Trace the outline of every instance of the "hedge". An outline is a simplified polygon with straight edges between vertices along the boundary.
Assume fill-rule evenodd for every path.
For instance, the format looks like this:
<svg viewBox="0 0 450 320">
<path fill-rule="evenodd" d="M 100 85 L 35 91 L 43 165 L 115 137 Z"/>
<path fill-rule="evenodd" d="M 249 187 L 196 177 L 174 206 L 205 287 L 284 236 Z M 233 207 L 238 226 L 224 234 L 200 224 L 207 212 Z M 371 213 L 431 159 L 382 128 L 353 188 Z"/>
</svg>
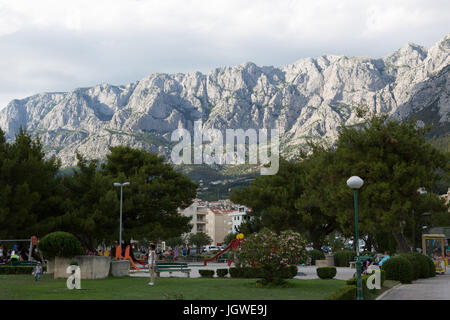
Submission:
<svg viewBox="0 0 450 320">
<path fill-rule="evenodd" d="M 217 269 L 216 272 L 217 276 L 220 277 L 225 277 L 228 273 L 228 269 Z"/>
<path fill-rule="evenodd" d="M 386 272 L 386 279 L 392 280 L 396 280 L 407 284 L 412 282 L 413 278 L 413 268 L 411 263 L 408 259 L 403 256 L 394 256 L 389 259 L 385 262 L 384 262 L 382 267 Z"/>
<path fill-rule="evenodd" d="M 50 233 L 45 236 L 39 241 L 38 248 L 43 254 L 45 258 L 49 259 L 53 258 L 57 256 L 70 258 L 77 255 L 81 255 L 86 254 L 79 240 L 73 235 L 66 232 L 58 231 L 56 232 Z"/>
<path fill-rule="evenodd" d="M 354 261 L 355 253 L 354 251 L 350 250 L 342 250 L 334 253 L 334 260 L 335 266 L 340 267 L 348 267 L 350 261 Z"/>
<path fill-rule="evenodd" d="M 325 259 L 325 255 L 324 254 L 321 250 L 314 249 L 307 252 L 307 255 L 311 257 L 311 265 L 315 265 L 316 260 L 323 260 Z"/>
<path fill-rule="evenodd" d="M 316 269 L 317 275 L 322 279 L 333 279 L 336 275 L 337 271 L 335 267 L 331 267 L 321 267 Z"/>
<path fill-rule="evenodd" d="M 15 266 L 1 265 L 0 268 L 0 274 L 30 274 L 33 272 L 34 268 L 33 266 Z M 47 270 L 46 266 L 43 266 L 42 269 L 43 273 L 44 272 Z"/>
<path fill-rule="evenodd" d="M 355 300 L 356 298 L 357 293 L 357 289 L 355 285 L 345 285 L 338 291 L 324 298 L 326 300 Z"/>
<path fill-rule="evenodd" d="M 199 272 L 202 278 L 203 277 L 211 278 L 213 277 L 215 272 L 214 270 L 205 269 L 203 270 L 199 270 Z"/>
<path fill-rule="evenodd" d="M 379 270 L 381 274 L 381 285 L 382 287 L 386 279 L 386 271 L 384 270 Z M 356 278 L 354 277 L 350 279 L 345 282 L 349 285 L 356 285 Z M 362 279 L 364 283 L 367 284 L 367 281 L 364 282 L 364 278 L 365 279 L 369 278 L 372 274 L 362 275 Z"/>
<path fill-rule="evenodd" d="M 418 258 L 418 256 L 411 253 L 400 254 L 402 255 L 400 256 L 407 258 L 411 264 L 412 268 L 412 280 L 416 280 L 420 278 L 421 275 L 422 263 L 421 259 Z"/>
<path fill-rule="evenodd" d="M 436 267 L 434 263 L 431 259 L 432 258 L 427 257 L 426 256 L 429 267 L 429 272 L 428 276 L 431 277 L 435 277 L 436 275 Z"/>
</svg>

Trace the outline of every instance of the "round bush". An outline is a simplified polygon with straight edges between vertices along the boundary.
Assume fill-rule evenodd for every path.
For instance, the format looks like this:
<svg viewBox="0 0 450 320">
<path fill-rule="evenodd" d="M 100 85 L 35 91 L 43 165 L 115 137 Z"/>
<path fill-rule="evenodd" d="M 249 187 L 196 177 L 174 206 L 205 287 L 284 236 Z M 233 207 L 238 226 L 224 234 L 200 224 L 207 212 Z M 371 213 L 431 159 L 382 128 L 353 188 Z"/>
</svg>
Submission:
<svg viewBox="0 0 450 320">
<path fill-rule="evenodd" d="M 287 268 L 289 276 L 289 278 L 293 278 L 298 275 L 298 270 L 297 266 L 293 265 L 292 266 L 288 266 Z"/>
<path fill-rule="evenodd" d="M 214 275 L 215 271 L 213 270 L 206 269 L 204 270 L 199 270 L 199 272 L 202 278 L 203 277 L 212 278 Z"/>
<path fill-rule="evenodd" d="M 412 280 L 416 280 L 419 279 L 421 270 L 421 265 L 420 261 L 417 256 L 412 254 L 413 253 L 408 253 L 404 254 L 401 254 L 401 256 L 406 258 L 407 259 L 408 259 L 412 266 Z"/>
<path fill-rule="evenodd" d="M 396 280 L 402 283 L 411 283 L 413 278 L 413 268 L 411 262 L 406 258 L 402 256 L 395 256 L 384 262 L 382 267 L 386 272 L 386 279 L 391 280 Z"/>
<path fill-rule="evenodd" d="M 61 257 L 71 258 L 77 255 L 81 255 L 86 254 L 79 240 L 73 235 L 69 233 L 59 231 L 48 234 L 42 238 L 39 242 L 38 246 L 39 250 L 43 253 L 44 257 L 48 258 Z"/>
<path fill-rule="evenodd" d="M 235 267 L 231 267 L 233 268 L 229 268 L 229 271 L 230 277 L 234 278 L 238 278 L 241 277 L 241 271 L 239 267 L 239 269 Z"/>
<path fill-rule="evenodd" d="M 418 273 L 418 278 L 426 278 L 430 277 L 430 266 L 429 261 L 431 261 L 432 260 L 428 257 L 422 254 L 417 252 L 410 253 L 410 255 L 414 257 L 418 263 L 419 268 Z"/>
<path fill-rule="evenodd" d="M 314 249 L 307 252 L 307 253 L 311 258 L 311 265 L 315 265 L 316 260 L 323 260 L 325 259 L 325 255 L 324 254 L 321 250 Z"/>
<path fill-rule="evenodd" d="M 225 277 L 228 273 L 228 269 L 217 269 L 216 272 L 217 276 L 220 277 Z"/>
<path fill-rule="evenodd" d="M 333 279 L 336 275 L 337 271 L 335 267 L 321 267 L 316 269 L 317 275 L 322 279 Z"/>
<path fill-rule="evenodd" d="M 335 266 L 340 267 L 347 267 L 349 266 L 349 262 L 354 260 L 355 255 L 356 255 L 354 251 L 350 250 L 341 250 L 334 253 L 334 258 Z"/>
</svg>

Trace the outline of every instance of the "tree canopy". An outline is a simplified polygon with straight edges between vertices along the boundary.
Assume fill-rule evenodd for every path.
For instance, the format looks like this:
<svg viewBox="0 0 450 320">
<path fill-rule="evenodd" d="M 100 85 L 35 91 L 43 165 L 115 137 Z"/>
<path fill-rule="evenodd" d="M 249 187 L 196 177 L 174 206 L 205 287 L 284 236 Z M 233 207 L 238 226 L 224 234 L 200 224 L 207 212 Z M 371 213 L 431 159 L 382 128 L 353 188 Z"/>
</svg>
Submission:
<svg viewBox="0 0 450 320">
<path fill-rule="evenodd" d="M 248 187 L 233 192 L 231 199 L 252 208 L 252 215 L 260 218 L 242 227 L 252 231 L 252 227 L 266 227 L 278 232 L 289 229 L 308 234 L 307 238 L 314 243 L 314 248 L 319 248 L 328 234 L 337 231 L 346 236 L 354 236 L 354 221 L 353 192 L 346 184 L 347 179 L 355 174 L 365 181 L 359 192 L 359 228 L 367 243 L 381 248 L 392 247 L 392 239 L 400 251 L 407 251 L 416 244 L 423 224 L 421 214 L 425 211 L 432 211 L 435 221 L 442 223 L 450 223 L 448 212 L 443 200 L 433 193 L 437 182 L 447 181 L 449 169 L 449 156 L 436 149 L 425 140 L 427 129 L 416 127 L 415 121 L 403 122 L 391 120 L 385 115 L 372 115 L 359 124 L 352 126 L 343 126 L 334 145 L 329 147 L 311 144 L 310 154 L 301 153 L 300 157 L 290 162 L 281 160 L 278 175 L 259 177 Z M 420 192 L 419 188 L 426 189 L 426 193 Z"/>
<path fill-rule="evenodd" d="M 125 146 L 112 147 L 106 161 L 100 166 L 97 160 L 88 160 L 77 154 L 78 165 L 72 171 L 72 175 L 59 176 L 60 161 L 54 157 L 46 158 L 39 138 L 33 138 L 22 129 L 11 144 L 6 142 L 4 133 L 0 130 L 0 222 L 2 226 L 0 230 L 0 238 L 7 239 L 28 238 L 32 235 L 43 236 L 48 233 L 58 230 L 72 233 L 78 238 L 86 249 L 92 249 L 102 241 L 111 242 L 119 236 L 119 203 L 120 189 L 113 186 L 114 182 L 130 182 L 130 186 L 123 188 L 123 239 L 128 241 L 132 238 L 156 240 L 163 238 L 177 237 L 191 230 L 190 217 L 181 216 L 178 212 L 178 208 L 184 208 L 190 205 L 196 194 L 197 185 L 186 176 L 177 172 L 160 157 L 155 154 Z"/>
</svg>

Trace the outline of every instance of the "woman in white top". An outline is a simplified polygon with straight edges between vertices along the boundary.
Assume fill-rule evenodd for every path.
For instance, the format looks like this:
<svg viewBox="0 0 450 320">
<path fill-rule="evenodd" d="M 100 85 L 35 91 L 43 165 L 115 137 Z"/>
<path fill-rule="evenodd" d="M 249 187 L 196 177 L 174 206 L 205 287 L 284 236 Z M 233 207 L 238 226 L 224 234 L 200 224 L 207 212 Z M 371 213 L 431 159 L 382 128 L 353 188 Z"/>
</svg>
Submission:
<svg viewBox="0 0 450 320">
<path fill-rule="evenodd" d="M 155 251 L 155 245 L 151 243 L 148 255 L 148 264 L 150 280 L 149 285 L 152 286 L 154 285 L 155 277 L 155 269 L 154 271 L 155 259 L 156 256 Z"/>
</svg>

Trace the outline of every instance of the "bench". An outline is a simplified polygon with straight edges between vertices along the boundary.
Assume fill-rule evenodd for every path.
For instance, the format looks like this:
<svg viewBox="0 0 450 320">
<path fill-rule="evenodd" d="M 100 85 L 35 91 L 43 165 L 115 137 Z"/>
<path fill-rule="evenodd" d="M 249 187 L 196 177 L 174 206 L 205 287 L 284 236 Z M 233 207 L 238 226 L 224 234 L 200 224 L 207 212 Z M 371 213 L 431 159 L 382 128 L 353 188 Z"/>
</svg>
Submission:
<svg viewBox="0 0 450 320">
<path fill-rule="evenodd" d="M 185 262 L 172 262 L 156 261 L 155 270 L 157 277 L 160 277 L 160 272 L 169 272 L 169 273 L 171 277 L 172 272 L 181 272 L 186 273 L 188 278 L 190 278 L 190 273 L 191 269 L 188 268 L 188 264 Z"/>
<path fill-rule="evenodd" d="M 354 260 L 355 261 L 350 261 L 349 264 L 350 264 L 350 268 L 352 268 L 356 269 L 356 258 L 357 258 L 355 255 Z M 366 260 L 370 258 L 370 256 L 360 256 L 359 259 L 362 263 L 366 261 Z"/>
</svg>

